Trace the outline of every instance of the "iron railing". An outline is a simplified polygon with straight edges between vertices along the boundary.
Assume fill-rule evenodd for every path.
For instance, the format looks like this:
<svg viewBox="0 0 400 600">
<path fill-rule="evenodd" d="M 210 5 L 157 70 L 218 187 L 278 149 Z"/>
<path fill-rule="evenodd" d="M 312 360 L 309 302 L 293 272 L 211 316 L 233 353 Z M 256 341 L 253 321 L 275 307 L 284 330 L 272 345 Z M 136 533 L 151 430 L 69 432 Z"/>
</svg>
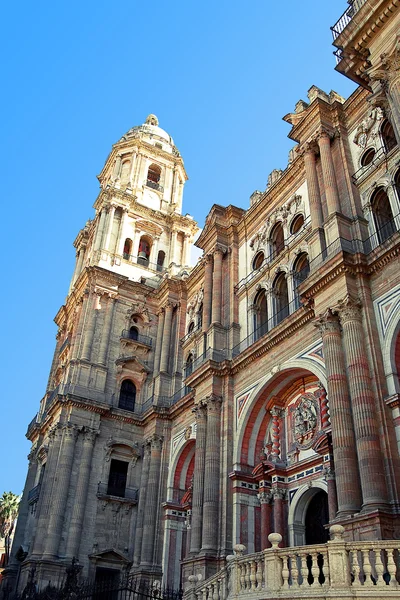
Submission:
<svg viewBox="0 0 400 600">
<path fill-rule="evenodd" d="M 190 331 L 188 331 L 186 335 L 181 338 L 180 343 L 183 344 L 193 335 L 202 328 L 202 322 L 198 322 Z"/>
<path fill-rule="evenodd" d="M 41 486 L 42 485 L 38 484 L 28 492 L 28 504 L 30 505 L 36 503 L 38 500 L 40 492 L 40 488 Z"/>
<path fill-rule="evenodd" d="M 161 192 L 164 192 L 164 187 L 158 183 L 151 180 L 147 179 L 145 185 L 151 188 Z"/>
<path fill-rule="evenodd" d="M 132 502 L 137 502 L 138 498 L 138 489 L 136 488 L 129 487 L 113 486 L 107 483 L 103 482 L 98 482 L 98 488 L 97 493 L 100 495 L 110 496 L 122 498 L 134 501 Z"/>
<path fill-rule="evenodd" d="M 127 261 L 132 262 L 149 269 L 161 273 L 167 272 L 167 268 L 160 264 L 151 262 L 144 258 L 136 255 L 132 255 L 127 253 L 123 253 L 123 259 Z"/>
<path fill-rule="evenodd" d="M 347 26 L 352 20 L 354 16 L 358 11 L 366 2 L 366 0 L 353 0 L 350 6 L 344 12 L 339 19 L 331 29 L 333 37 L 334 42 L 344 30 Z"/>
<path fill-rule="evenodd" d="M 372 169 L 376 168 L 384 159 L 387 153 L 384 147 L 380 147 L 376 152 L 372 160 L 368 165 L 362 166 L 352 175 L 352 180 L 355 185 L 363 177 L 370 173 Z"/>
<path fill-rule="evenodd" d="M 151 337 L 140 334 L 136 334 L 131 332 L 130 330 L 124 329 L 121 334 L 121 338 L 125 339 L 129 339 L 133 341 L 137 341 L 137 342 L 151 347 L 152 345 L 152 339 Z"/>
</svg>

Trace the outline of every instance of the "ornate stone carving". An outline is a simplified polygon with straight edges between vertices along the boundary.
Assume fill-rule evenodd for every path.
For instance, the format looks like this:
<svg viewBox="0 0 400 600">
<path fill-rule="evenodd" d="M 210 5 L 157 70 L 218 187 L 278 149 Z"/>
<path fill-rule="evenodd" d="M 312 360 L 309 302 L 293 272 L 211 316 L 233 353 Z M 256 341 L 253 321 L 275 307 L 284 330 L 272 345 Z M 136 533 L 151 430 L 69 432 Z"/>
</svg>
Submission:
<svg viewBox="0 0 400 600">
<path fill-rule="evenodd" d="M 287 490 L 282 488 L 273 488 L 272 491 L 272 493 L 274 500 L 282 500 L 286 499 L 287 495 Z"/>
<path fill-rule="evenodd" d="M 353 141 L 359 146 L 364 149 L 367 144 L 368 139 L 374 130 L 376 135 L 378 127 L 374 127 L 376 123 L 378 123 L 382 120 L 383 116 L 383 110 L 379 107 L 377 107 L 372 109 L 367 117 L 358 125 L 355 136 Z"/>
<path fill-rule="evenodd" d="M 328 308 L 325 313 L 319 316 L 314 324 L 321 332 L 322 337 L 328 333 L 335 333 L 340 332 L 340 328 L 339 319 L 336 311 L 330 308 Z"/>
<path fill-rule="evenodd" d="M 298 448 L 302 450 L 307 449 L 311 446 L 317 429 L 318 417 L 318 403 L 316 397 L 311 393 L 302 394 L 296 405 L 294 413 L 294 425 L 293 434 L 294 440 Z"/>
<path fill-rule="evenodd" d="M 213 394 L 209 396 L 202 400 L 203 405 L 206 407 L 208 413 L 213 412 L 219 412 L 221 408 L 222 402 L 222 397 Z"/>
<path fill-rule="evenodd" d="M 273 494 L 272 491 L 264 491 L 257 494 L 257 498 L 259 499 L 261 505 L 262 504 L 270 504 L 273 498 Z"/>
<path fill-rule="evenodd" d="M 350 321 L 355 321 L 353 320 L 362 321 L 361 302 L 357 299 L 353 298 L 349 295 L 343 299 L 338 302 L 337 309 L 340 319 L 342 325 Z"/>
</svg>

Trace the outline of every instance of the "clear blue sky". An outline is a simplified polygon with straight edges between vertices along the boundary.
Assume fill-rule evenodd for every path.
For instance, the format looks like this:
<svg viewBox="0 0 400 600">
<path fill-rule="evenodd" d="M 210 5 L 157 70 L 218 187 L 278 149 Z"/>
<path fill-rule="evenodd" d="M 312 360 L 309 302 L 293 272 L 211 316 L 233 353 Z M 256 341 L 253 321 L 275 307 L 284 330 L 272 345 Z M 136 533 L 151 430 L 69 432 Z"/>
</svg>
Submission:
<svg viewBox="0 0 400 600">
<path fill-rule="evenodd" d="M 185 188 L 184 211 L 193 214 L 201 227 L 212 203 L 246 206 L 254 189 L 264 190 L 269 172 L 274 168 L 285 168 L 292 143 L 286 137 L 290 127 L 281 120 L 314 83 L 329 93 L 332 88 L 346 97 L 355 89 L 352 83 L 334 71 L 330 29 L 348 5 L 345 0 L 296 0 L 210 1 L 105 1 L 33 2 L 25 1 L 3 5 L 1 41 L 2 67 L 2 183 L 3 291 L 1 295 L 2 334 L 1 363 L 0 490 L 23 491 L 30 443 L 23 437 L 45 391 L 57 330 L 52 320 L 65 298 L 74 262 L 73 239 L 93 212 L 92 205 L 98 193 L 97 177 L 112 146 L 130 127 L 142 123 L 149 113 L 155 113 L 180 150 L 190 179 Z"/>
</svg>

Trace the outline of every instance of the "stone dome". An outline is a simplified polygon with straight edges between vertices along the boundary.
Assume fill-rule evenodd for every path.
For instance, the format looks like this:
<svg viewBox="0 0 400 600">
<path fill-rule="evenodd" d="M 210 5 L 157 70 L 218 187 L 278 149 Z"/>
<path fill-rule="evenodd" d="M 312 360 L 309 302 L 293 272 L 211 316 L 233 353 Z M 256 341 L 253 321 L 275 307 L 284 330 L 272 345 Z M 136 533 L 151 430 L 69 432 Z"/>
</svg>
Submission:
<svg viewBox="0 0 400 600">
<path fill-rule="evenodd" d="M 132 128 L 122 137 L 120 141 L 125 141 L 131 138 L 136 137 L 141 137 L 151 142 L 157 141 L 158 138 L 161 141 L 166 142 L 172 147 L 174 147 L 174 143 L 172 137 L 163 129 L 159 127 L 159 123 L 158 119 L 154 114 L 150 114 L 146 119 L 145 123 L 141 125 Z"/>
</svg>

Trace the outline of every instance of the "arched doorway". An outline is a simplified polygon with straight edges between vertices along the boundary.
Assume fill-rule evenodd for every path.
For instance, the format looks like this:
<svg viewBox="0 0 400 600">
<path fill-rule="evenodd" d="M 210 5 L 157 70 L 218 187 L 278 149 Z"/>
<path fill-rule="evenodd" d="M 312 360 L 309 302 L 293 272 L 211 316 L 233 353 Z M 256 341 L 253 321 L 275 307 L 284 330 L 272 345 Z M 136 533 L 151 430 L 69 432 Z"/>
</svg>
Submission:
<svg viewBox="0 0 400 600">
<path fill-rule="evenodd" d="M 327 493 L 322 490 L 320 490 L 312 497 L 306 510 L 305 519 L 305 541 L 306 545 L 326 543 L 329 538 L 328 531 L 325 526 L 329 523 L 328 502 L 328 498 Z"/>
</svg>

